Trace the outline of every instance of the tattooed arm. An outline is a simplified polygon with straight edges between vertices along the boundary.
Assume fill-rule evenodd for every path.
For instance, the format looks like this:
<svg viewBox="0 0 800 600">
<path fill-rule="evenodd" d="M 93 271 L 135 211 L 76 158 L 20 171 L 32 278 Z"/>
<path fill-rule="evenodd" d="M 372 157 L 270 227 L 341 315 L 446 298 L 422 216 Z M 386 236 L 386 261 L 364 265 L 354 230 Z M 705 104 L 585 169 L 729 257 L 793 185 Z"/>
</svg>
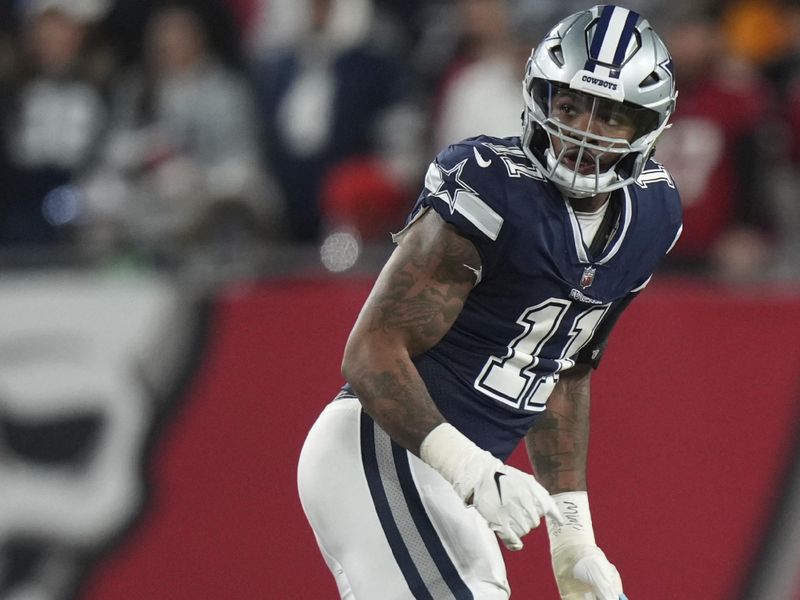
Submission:
<svg viewBox="0 0 800 600">
<path fill-rule="evenodd" d="M 538 480 L 552 494 L 570 491 L 583 491 L 587 489 L 586 477 L 589 431 L 590 386 L 591 368 L 585 365 L 579 365 L 562 374 L 547 403 L 547 409 L 526 436 L 527 450 Z"/>
<path fill-rule="evenodd" d="M 435 406 L 422 380 L 411 361 L 411 357 L 432 347 L 446 334 L 458 316 L 468 295 L 476 282 L 476 273 L 480 268 L 480 258 L 474 245 L 458 234 L 433 211 L 429 211 L 403 233 L 396 249 L 383 269 L 359 316 L 347 342 L 341 372 L 355 390 L 366 412 L 398 443 L 417 454 L 424 436 L 445 420 Z"/>
<path fill-rule="evenodd" d="M 538 480 L 551 494 L 566 522 L 557 524 L 548 519 L 547 524 L 553 570 L 561 598 L 625 598 L 620 573 L 596 544 L 587 491 L 586 472 L 588 449 L 591 366 L 579 365 L 563 373 L 548 401 L 546 411 L 526 435 L 526 446 Z"/>
</svg>

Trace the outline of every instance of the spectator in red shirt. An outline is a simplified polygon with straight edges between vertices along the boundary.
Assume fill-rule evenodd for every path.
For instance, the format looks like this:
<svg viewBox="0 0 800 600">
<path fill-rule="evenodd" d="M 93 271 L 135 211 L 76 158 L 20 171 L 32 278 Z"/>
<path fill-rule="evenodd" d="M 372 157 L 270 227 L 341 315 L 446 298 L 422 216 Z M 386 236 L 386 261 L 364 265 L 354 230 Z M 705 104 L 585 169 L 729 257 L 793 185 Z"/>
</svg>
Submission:
<svg viewBox="0 0 800 600">
<path fill-rule="evenodd" d="M 679 184 L 684 205 L 684 233 L 670 256 L 671 264 L 711 271 L 720 275 L 737 278 L 746 278 L 759 271 L 769 257 L 771 219 L 769 202 L 765 197 L 763 162 L 759 137 L 768 104 L 768 86 L 759 78 L 755 69 L 746 62 L 732 58 L 726 52 L 723 34 L 717 20 L 698 14 L 681 20 L 668 31 L 667 40 L 673 51 L 676 75 L 680 83 L 679 107 L 671 129 L 665 132 L 658 145 L 656 158 L 665 164 Z"/>
</svg>

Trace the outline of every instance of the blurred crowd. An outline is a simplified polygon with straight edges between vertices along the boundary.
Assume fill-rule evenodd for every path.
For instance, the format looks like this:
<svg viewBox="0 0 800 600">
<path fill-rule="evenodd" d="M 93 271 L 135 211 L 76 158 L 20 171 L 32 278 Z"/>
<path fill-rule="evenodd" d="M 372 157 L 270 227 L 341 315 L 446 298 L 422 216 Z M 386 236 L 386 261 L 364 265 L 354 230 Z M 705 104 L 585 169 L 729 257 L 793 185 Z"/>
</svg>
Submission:
<svg viewBox="0 0 800 600">
<path fill-rule="evenodd" d="M 419 191 L 427 163 L 445 145 L 481 133 L 506 137 L 521 133 L 521 76 L 530 49 L 558 19 L 593 2 L 555 0 L 1 0 L 0 25 L 0 254 L 13 257 L 70 252 L 101 259 L 134 256 L 167 264 L 206 250 L 252 257 L 278 243 L 323 247 L 344 238 L 344 244 L 389 243 Z M 674 124 L 658 143 L 656 156 L 674 174 L 685 205 L 685 233 L 669 258 L 668 267 L 735 280 L 800 279 L 800 62 L 800 4 L 795 0 L 632 0 L 619 2 L 646 15 L 673 52 L 679 95 Z"/>
</svg>

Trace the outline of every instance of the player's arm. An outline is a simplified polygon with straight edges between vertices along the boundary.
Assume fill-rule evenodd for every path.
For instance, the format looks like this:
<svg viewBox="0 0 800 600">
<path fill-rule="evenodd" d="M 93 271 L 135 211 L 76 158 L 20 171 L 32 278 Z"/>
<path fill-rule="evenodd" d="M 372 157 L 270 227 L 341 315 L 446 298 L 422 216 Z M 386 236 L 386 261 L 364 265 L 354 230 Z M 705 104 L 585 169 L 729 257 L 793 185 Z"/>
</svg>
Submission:
<svg viewBox="0 0 800 600">
<path fill-rule="evenodd" d="M 586 491 L 586 468 L 588 452 L 591 367 L 580 364 L 562 374 L 547 402 L 547 408 L 526 436 L 526 448 L 538 480 L 552 494 L 573 491 Z"/>
<path fill-rule="evenodd" d="M 640 288 L 647 284 L 648 278 L 643 285 L 612 304 L 594 333 L 590 342 L 578 353 L 574 367 L 562 373 L 547 402 L 547 407 L 526 436 L 526 446 L 529 457 L 539 480 L 551 494 L 587 490 L 586 473 L 589 441 L 590 387 L 592 370 L 599 366 L 611 333 L 621 315 L 636 297 Z"/>
<path fill-rule="evenodd" d="M 461 236 L 434 211 L 429 211 L 404 232 L 397 247 L 382 271 L 356 322 L 346 345 L 342 373 L 357 393 L 364 409 L 392 439 L 416 454 L 449 481 L 462 500 L 473 505 L 507 546 L 515 551 L 522 548 L 521 538 L 537 525 L 545 514 L 560 522 L 561 517 L 548 493 L 531 475 L 508 466 L 475 444 L 446 421 L 436 407 L 411 358 L 435 345 L 453 325 L 476 281 L 476 274 L 481 267 L 480 256 L 473 244 Z"/>
<path fill-rule="evenodd" d="M 342 367 L 343 375 L 355 390 L 365 410 L 395 441 L 418 455 L 422 441 L 434 427 L 444 422 L 410 358 L 427 350 L 436 344 L 453 325 L 476 281 L 476 273 L 480 268 L 480 257 L 475 247 L 431 209 L 403 233 L 394 252 L 381 272 L 357 320 L 346 345 Z"/>
<path fill-rule="evenodd" d="M 617 600 L 623 597 L 621 579 L 617 570 L 607 559 L 595 540 L 588 500 L 586 468 L 588 455 L 591 365 L 579 364 L 562 374 L 548 401 L 546 410 L 526 436 L 526 447 L 538 479 L 552 495 L 567 522 L 561 525 L 548 519 L 548 530 L 554 572 L 562 598 L 591 597 L 600 600 Z"/>
</svg>

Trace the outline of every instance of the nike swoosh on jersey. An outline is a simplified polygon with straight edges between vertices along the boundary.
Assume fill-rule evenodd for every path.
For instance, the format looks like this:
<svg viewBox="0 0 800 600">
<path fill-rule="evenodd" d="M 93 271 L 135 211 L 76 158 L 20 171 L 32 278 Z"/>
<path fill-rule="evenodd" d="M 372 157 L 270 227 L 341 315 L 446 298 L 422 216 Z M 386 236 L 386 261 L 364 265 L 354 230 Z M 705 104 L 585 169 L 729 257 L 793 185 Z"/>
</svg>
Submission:
<svg viewBox="0 0 800 600">
<path fill-rule="evenodd" d="M 474 154 L 477 162 L 480 167 L 485 168 L 490 167 L 492 159 L 486 160 L 481 156 L 476 147 L 473 147 Z"/>
<path fill-rule="evenodd" d="M 505 473 L 499 472 L 495 472 L 494 475 L 494 479 L 497 489 L 499 498 L 502 504 L 502 493 L 500 483 L 500 477 L 505 476 Z"/>
</svg>

